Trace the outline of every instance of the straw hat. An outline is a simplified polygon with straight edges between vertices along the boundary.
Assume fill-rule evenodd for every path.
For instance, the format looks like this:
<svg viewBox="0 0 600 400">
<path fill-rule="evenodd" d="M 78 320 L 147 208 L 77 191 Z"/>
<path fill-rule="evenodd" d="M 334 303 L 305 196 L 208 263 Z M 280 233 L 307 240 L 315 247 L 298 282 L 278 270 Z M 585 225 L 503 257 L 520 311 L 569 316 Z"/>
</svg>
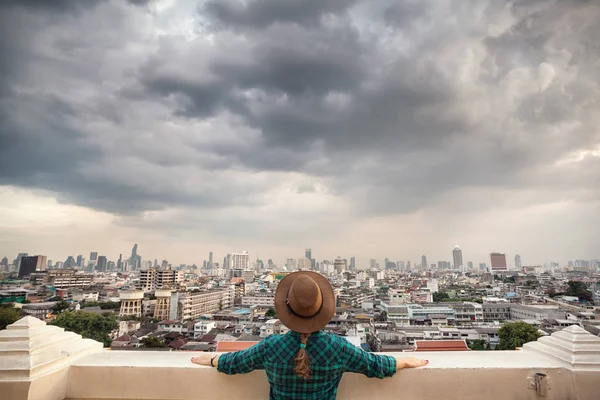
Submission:
<svg viewBox="0 0 600 400">
<path fill-rule="evenodd" d="M 310 333 L 318 331 L 327 325 L 327 324 L 335 314 L 336 308 L 335 296 L 331 285 L 327 279 L 318 273 L 310 271 L 298 271 L 285 276 L 280 282 L 277 288 L 274 301 L 277 315 L 281 322 L 291 330 L 300 333 Z"/>
</svg>

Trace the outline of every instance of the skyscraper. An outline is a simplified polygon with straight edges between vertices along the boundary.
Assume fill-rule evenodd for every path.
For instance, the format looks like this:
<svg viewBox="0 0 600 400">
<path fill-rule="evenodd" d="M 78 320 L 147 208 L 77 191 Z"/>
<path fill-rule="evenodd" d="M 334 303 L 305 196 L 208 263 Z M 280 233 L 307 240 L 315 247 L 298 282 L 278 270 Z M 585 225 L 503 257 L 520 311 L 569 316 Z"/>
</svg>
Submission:
<svg viewBox="0 0 600 400">
<path fill-rule="evenodd" d="M 463 260 L 462 251 L 458 245 L 456 245 L 453 251 L 453 260 L 454 264 L 453 267 L 454 269 L 458 269 L 462 267 L 463 265 Z"/>
<path fill-rule="evenodd" d="M 76 259 L 76 265 L 79 267 L 83 267 L 83 257 L 82 255 L 78 255 Z"/>
<path fill-rule="evenodd" d="M 351 270 L 356 270 L 356 265 L 355 258 L 353 255 L 350 259 L 350 263 L 349 268 Z"/>
<path fill-rule="evenodd" d="M 129 261 L 129 266 L 130 270 L 134 271 L 139 269 L 140 266 L 138 262 L 139 258 L 137 254 L 138 245 L 134 243 Z"/>
<path fill-rule="evenodd" d="M 241 253 L 229 253 L 226 257 L 225 262 L 226 260 L 226 269 L 238 269 L 247 271 L 251 269 L 250 266 L 250 255 L 246 250 Z"/>
<path fill-rule="evenodd" d="M 508 271 L 505 254 L 499 253 L 492 253 L 490 254 L 491 264 L 491 271 Z"/>
<path fill-rule="evenodd" d="M 123 269 L 123 267 L 122 254 L 119 254 L 119 258 L 117 262 L 117 271 L 122 271 Z"/>
<path fill-rule="evenodd" d="M 28 255 L 28 253 L 19 253 L 13 263 L 17 271 L 21 270 L 20 269 L 20 264 L 23 257 L 27 257 Z"/>
<path fill-rule="evenodd" d="M 68 257 L 64 263 L 63 266 L 63 268 L 72 268 L 76 266 L 77 264 L 73 256 L 68 256 Z"/>
<path fill-rule="evenodd" d="M 107 257 L 105 256 L 99 256 L 97 262 L 98 260 L 96 267 L 96 271 L 101 272 L 106 272 L 107 268 Z"/>
<path fill-rule="evenodd" d="M 427 257 L 424 255 L 422 255 L 422 259 L 421 266 L 423 269 L 427 269 L 428 268 L 428 264 Z"/>
<path fill-rule="evenodd" d="M 305 249 L 305 258 L 309 260 L 310 260 L 311 265 L 311 269 L 315 269 L 315 259 L 312 258 L 312 250 L 310 249 Z"/>
<path fill-rule="evenodd" d="M 29 276 L 32 272 L 41 271 L 45 271 L 47 266 L 47 257 L 38 255 L 36 256 L 25 256 L 21 258 L 19 268 L 18 277 L 21 278 Z"/>
<path fill-rule="evenodd" d="M 515 257 L 515 267 L 516 269 L 520 269 L 522 268 L 522 264 L 521 257 L 519 254 L 516 254 Z"/>
<path fill-rule="evenodd" d="M 209 253 L 208 268 L 211 269 L 213 268 L 213 253 L 211 250 Z"/>
<path fill-rule="evenodd" d="M 92 262 L 97 261 L 98 253 L 96 252 L 91 252 L 90 255 L 90 262 Z"/>
<path fill-rule="evenodd" d="M 376 269 L 377 264 L 376 259 L 370 259 L 369 265 L 370 267 L 370 269 Z"/>
<path fill-rule="evenodd" d="M 334 260 L 334 269 L 336 273 L 340 274 L 344 272 L 347 268 L 346 260 L 341 259 L 339 256 Z"/>
</svg>

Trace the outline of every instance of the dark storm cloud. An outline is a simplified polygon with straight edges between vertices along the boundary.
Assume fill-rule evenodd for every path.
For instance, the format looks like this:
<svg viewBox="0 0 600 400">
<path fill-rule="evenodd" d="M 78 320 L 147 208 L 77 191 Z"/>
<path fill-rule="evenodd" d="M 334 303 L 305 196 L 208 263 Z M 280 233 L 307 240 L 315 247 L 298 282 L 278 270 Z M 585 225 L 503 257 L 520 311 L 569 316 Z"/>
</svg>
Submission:
<svg viewBox="0 0 600 400">
<path fill-rule="evenodd" d="M 210 22 L 220 24 L 234 29 L 247 27 L 254 28 L 264 28 L 273 23 L 280 22 L 285 23 L 312 24 L 318 22 L 322 16 L 329 14 L 340 14 L 357 2 L 353 0 L 290 0 L 286 1 L 274 0 L 208 0 L 199 8 L 200 12 L 206 15 Z"/>
<path fill-rule="evenodd" d="M 122 214 L 174 206 L 215 207 L 258 204 L 271 182 L 255 178 L 257 173 L 295 172 L 322 179 L 330 190 L 368 214 L 409 212 L 442 200 L 446 193 L 470 187 L 542 188 L 572 184 L 578 163 L 555 174 L 556 162 L 571 154 L 598 146 L 598 82 L 600 25 L 592 23 L 600 14 L 597 4 L 572 1 L 549 2 L 297 1 L 218 1 L 190 7 L 196 39 L 168 31 L 173 21 L 157 24 L 156 31 L 147 31 L 148 10 L 112 2 L 78 10 L 79 19 L 34 6 L 12 7 L 2 16 L 1 65 L 0 183 L 55 190 L 62 200 Z M 297 193 L 317 193 L 314 184 L 295 185 Z M 583 174 L 575 181 L 592 186 L 596 174 Z"/>
</svg>

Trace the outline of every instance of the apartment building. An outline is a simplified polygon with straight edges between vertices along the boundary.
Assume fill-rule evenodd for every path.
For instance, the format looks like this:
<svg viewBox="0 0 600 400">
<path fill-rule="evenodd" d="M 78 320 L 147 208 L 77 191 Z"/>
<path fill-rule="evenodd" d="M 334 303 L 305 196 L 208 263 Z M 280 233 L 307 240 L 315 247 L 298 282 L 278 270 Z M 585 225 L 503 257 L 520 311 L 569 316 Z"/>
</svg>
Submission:
<svg viewBox="0 0 600 400">
<path fill-rule="evenodd" d="M 179 302 L 178 313 L 179 319 L 184 321 L 199 318 L 204 314 L 210 314 L 230 307 L 234 305 L 235 291 L 235 287 L 231 286 L 226 288 L 220 289 L 201 291 L 196 291 L 182 292 L 178 293 L 178 304 Z"/>
<path fill-rule="evenodd" d="M 183 272 L 175 270 L 155 268 L 149 268 L 147 269 L 143 269 L 139 271 L 140 275 L 139 280 L 136 284 L 136 289 L 148 292 L 158 289 L 167 288 L 177 288 L 183 281 Z"/>
<path fill-rule="evenodd" d="M 241 304 L 245 306 L 253 306 L 270 307 L 274 307 L 274 298 L 275 296 L 273 292 L 263 292 L 257 291 L 259 292 L 251 292 L 242 297 Z"/>
</svg>

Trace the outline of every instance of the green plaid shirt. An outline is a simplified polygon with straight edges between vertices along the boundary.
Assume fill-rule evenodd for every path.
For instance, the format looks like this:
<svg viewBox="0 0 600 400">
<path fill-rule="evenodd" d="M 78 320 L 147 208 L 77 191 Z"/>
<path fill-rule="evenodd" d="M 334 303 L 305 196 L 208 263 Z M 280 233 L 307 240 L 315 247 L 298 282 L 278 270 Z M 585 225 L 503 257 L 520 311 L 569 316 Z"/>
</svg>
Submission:
<svg viewBox="0 0 600 400">
<path fill-rule="evenodd" d="M 300 347 L 300 334 L 291 331 L 283 335 L 271 335 L 255 345 L 245 350 L 221 355 L 218 362 L 218 371 L 229 375 L 248 373 L 257 369 L 265 369 L 270 385 L 270 400 L 291 399 L 335 399 L 339 383 L 344 372 L 361 373 L 369 377 L 383 378 L 393 376 L 396 371 L 396 361 L 394 357 L 370 353 L 358 348 L 342 337 L 320 331 L 312 334 L 307 341 L 306 350 L 310 359 L 311 377 L 306 380 L 297 376 L 294 371 L 296 355 Z"/>
</svg>

